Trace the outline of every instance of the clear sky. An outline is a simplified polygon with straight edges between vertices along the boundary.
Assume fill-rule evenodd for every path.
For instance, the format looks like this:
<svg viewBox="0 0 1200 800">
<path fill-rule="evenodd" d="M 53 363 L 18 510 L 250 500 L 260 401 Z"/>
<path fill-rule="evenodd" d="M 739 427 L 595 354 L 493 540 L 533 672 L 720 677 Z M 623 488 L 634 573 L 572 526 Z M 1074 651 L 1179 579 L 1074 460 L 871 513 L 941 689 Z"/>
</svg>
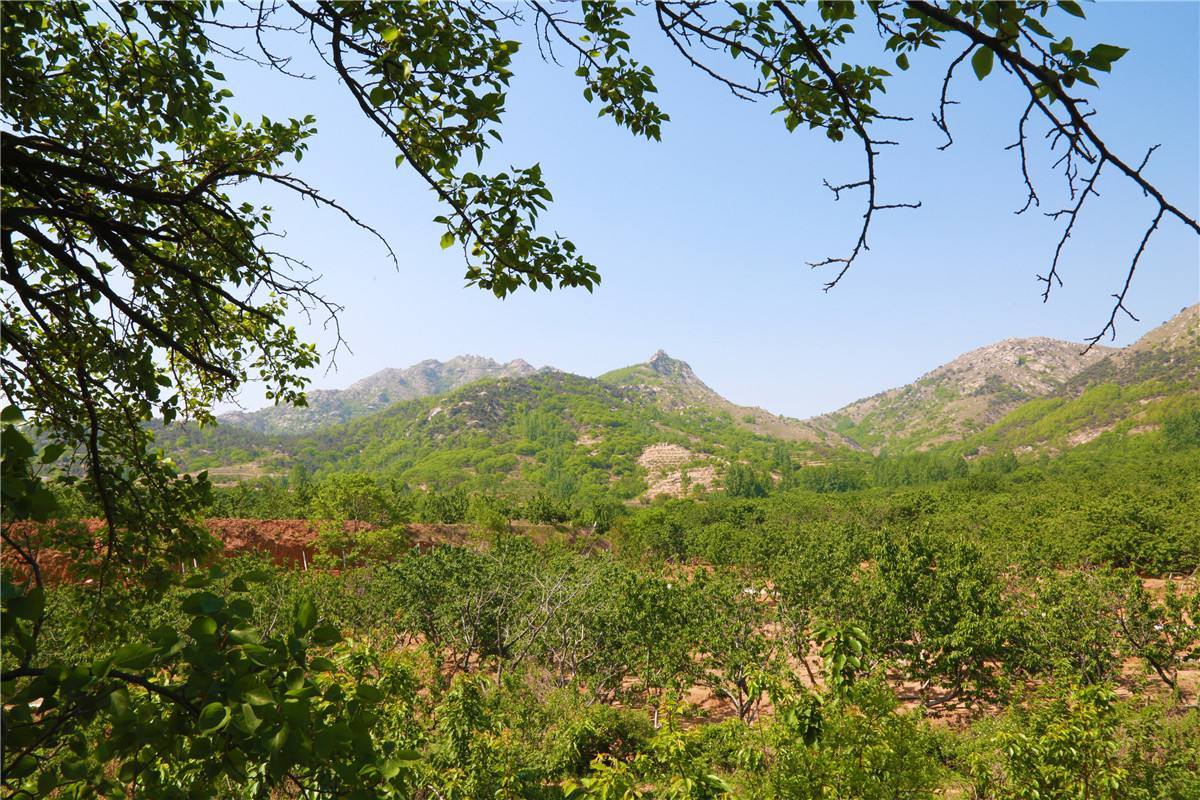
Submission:
<svg viewBox="0 0 1200 800">
<path fill-rule="evenodd" d="M 832 293 L 820 291 L 829 274 L 805 264 L 849 249 L 858 226 L 862 198 L 849 194 L 836 204 L 821 180 L 844 182 L 862 177 L 858 143 L 830 144 L 820 132 L 788 132 L 765 104 L 748 104 L 686 65 L 645 19 L 635 27 L 634 55 L 654 68 L 668 122 L 661 143 L 648 143 L 618 129 L 584 101 L 569 58 L 563 68 L 542 62 L 526 28 L 504 124 L 505 145 L 488 164 L 541 164 L 556 201 L 544 216 L 545 226 L 574 240 L 604 276 L 597 291 L 525 292 L 503 301 L 463 285 L 461 253 L 438 247 L 437 202 L 413 172 L 393 168 L 393 154 L 327 70 L 314 64 L 315 81 L 297 81 L 248 65 L 223 64 L 238 111 L 281 118 L 315 113 L 320 132 L 296 171 L 386 234 L 401 259 L 394 270 L 377 242 L 332 214 L 274 194 L 275 218 L 288 232 L 285 248 L 316 266 L 324 293 L 343 305 L 342 331 L 354 352 L 340 355 L 336 372 L 314 374 L 313 388 L 340 388 L 379 369 L 468 353 L 551 366 L 588 376 L 646 359 L 658 348 L 689 362 L 706 383 L 733 401 L 803 418 L 914 379 L 965 351 L 1006 337 L 1047 336 L 1078 341 L 1099 331 L 1155 207 L 1114 173 L 1100 179 L 1100 197 L 1081 218 L 1061 265 L 1065 284 L 1043 305 L 1035 275 L 1047 268 L 1061 228 L 1038 211 L 1014 216 L 1025 197 L 1012 144 L 1024 102 L 1018 86 L 998 68 L 982 84 L 964 67 L 952 90 L 954 147 L 938 153 L 942 138 L 930 120 L 951 52 L 924 54 L 891 81 L 881 109 L 916 120 L 893 128 L 901 148 L 888 148 L 880 163 L 881 202 L 922 201 L 922 209 L 879 214 L 867 252 Z M 1136 163 L 1150 145 L 1161 144 L 1146 173 L 1192 217 L 1200 206 L 1200 7 L 1197 3 L 1115 3 L 1088 6 L 1086 24 L 1058 12 L 1051 17 L 1082 44 L 1111 43 L 1131 48 L 1094 96 L 1095 127 L 1123 157 Z M 1127 303 L 1142 322 L 1121 321 L 1116 344 L 1125 345 L 1200 297 L 1200 239 L 1169 220 L 1150 243 Z M 1041 170 L 1042 211 L 1064 205 L 1061 180 Z M 864 25 L 854 50 L 888 66 L 873 28 Z M 328 332 L 299 320 L 310 340 L 328 344 Z M 261 390 L 250 388 L 241 399 L 246 408 L 262 406 Z"/>
</svg>

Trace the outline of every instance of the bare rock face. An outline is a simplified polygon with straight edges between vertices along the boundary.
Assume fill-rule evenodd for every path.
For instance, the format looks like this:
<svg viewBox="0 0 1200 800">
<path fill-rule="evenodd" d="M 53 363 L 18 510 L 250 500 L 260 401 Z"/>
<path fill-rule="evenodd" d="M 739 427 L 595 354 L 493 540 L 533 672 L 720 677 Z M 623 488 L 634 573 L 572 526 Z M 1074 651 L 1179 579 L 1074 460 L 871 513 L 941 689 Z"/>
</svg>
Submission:
<svg viewBox="0 0 1200 800">
<path fill-rule="evenodd" d="M 672 358 L 664 350 L 660 349 L 645 363 L 647 367 L 654 373 L 684 386 L 692 387 L 700 391 L 716 394 L 697 377 L 689 364 L 683 361 Z"/>
<path fill-rule="evenodd" d="M 921 379 L 947 386 L 964 395 L 985 393 L 999 382 L 1013 390 L 1036 396 L 1053 392 L 1081 370 L 1107 356 L 1114 349 L 1098 346 L 1083 355 L 1083 345 L 1041 337 L 1008 339 L 966 353 Z"/>
</svg>

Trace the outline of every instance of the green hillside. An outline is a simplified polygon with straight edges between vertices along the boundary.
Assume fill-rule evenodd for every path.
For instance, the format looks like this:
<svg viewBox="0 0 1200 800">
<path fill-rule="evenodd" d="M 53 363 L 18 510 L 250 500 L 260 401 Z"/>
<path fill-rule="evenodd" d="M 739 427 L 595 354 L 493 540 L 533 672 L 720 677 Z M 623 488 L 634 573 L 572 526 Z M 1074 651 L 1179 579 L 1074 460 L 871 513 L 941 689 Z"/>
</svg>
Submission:
<svg viewBox="0 0 1200 800">
<path fill-rule="evenodd" d="M 1110 382 L 1094 385 L 1073 398 L 1056 397 L 1034 400 L 1024 404 L 987 429 L 954 445 L 954 449 L 971 454 L 994 452 L 1012 452 L 1019 456 L 1047 454 L 1052 456 L 1095 440 L 1107 446 L 1118 446 L 1134 437 L 1153 436 L 1161 432 L 1164 422 L 1190 412 L 1200 411 L 1200 392 L 1193 383 L 1168 383 L 1152 380 L 1125 386 Z"/>
<path fill-rule="evenodd" d="M 1200 412 L 1200 306 L 1191 306 L 1128 347 L 1112 353 L 1074 376 L 1057 394 L 1024 403 L 985 430 L 965 438 L 957 448 L 966 453 L 1011 452 L 1021 455 L 1055 455 L 1095 440 L 1102 447 L 1122 448 L 1130 446 L 1134 438 L 1160 436 L 1166 422 Z"/>
<path fill-rule="evenodd" d="M 985 456 L 1052 457 L 1097 440 L 1102 447 L 1122 447 L 1142 436 L 1156 441 L 1165 422 L 1200 409 L 1200 339 L 1197 307 L 1191 307 L 1129 347 L 1082 354 L 1080 345 L 1045 339 L 1010 340 L 972 351 L 909 385 L 864 400 L 833 414 L 802 422 L 730 403 L 702 382 L 687 364 L 659 351 L 649 361 L 590 378 L 549 370 L 522 376 L 477 381 L 445 393 L 404 401 L 342 423 L 294 433 L 267 433 L 227 423 L 203 431 L 180 425 L 158 431 L 158 441 L 187 470 L 209 469 L 217 484 L 302 470 L 310 475 L 362 470 L 416 487 L 504 492 L 526 497 L 540 489 L 571 502 L 601 496 L 622 500 L 685 495 L 721 488 L 732 464 L 763 486 L 861 485 L 870 472 L 886 485 L 920 476 L 957 474 L 953 463 Z M 887 457 L 872 469 L 864 449 Z"/>
<path fill-rule="evenodd" d="M 660 349 L 646 362 L 611 371 L 598 377 L 601 382 L 624 389 L 631 389 L 652 398 L 657 405 L 668 410 L 682 410 L 698 407 L 705 407 L 715 412 L 729 415 L 738 426 L 754 433 L 774 438 L 842 448 L 859 449 L 856 444 L 835 431 L 827 430 L 810 422 L 774 414 L 761 408 L 736 405 L 713 390 L 698 378 L 687 363 L 673 358 Z"/>
<path fill-rule="evenodd" d="M 1163 418 L 1195 406 L 1200 390 L 1200 306 L 1190 306 L 1125 349 L 1095 347 L 1085 352 L 1085 345 L 1043 338 L 1011 339 L 968 352 L 909 384 L 853 403 L 836 412 L 813 418 L 811 424 L 838 433 L 870 452 L 895 454 L 924 451 L 941 447 L 963 452 L 1057 453 L 1111 432 L 1113 436 L 1136 435 L 1156 430 Z"/>
<path fill-rule="evenodd" d="M 545 372 L 522 378 L 481 381 L 443 395 L 399 403 L 383 411 L 311 433 L 295 435 L 266 435 L 224 426 L 202 431 L 191 428 L 170 428 L 159 436 L 184 468 L 195 470 L 255 461 L 267 472 L 282 473 L 299 467 L 317 475 L 342 471 L 365 471 L 393 478 L 417 487 L 499 491 L 526 494 L 541 488 L 561 497 L 604 493 L 626 500 L 648 493 L 680 494 L 717 486 L 728 465 L 744 461 L 782 476 L 801 464 L 823 461 L 837 454 L 853 458 L 853 452 L 809 442 L 788 441 L 756 434 L 724 410 L 701 404 L 664 407 L 653 393 L 560 372 Z"/>
<path fill-rule="evenodd" d="M 967 352 L 904 386 L 885 391 L 811 420 L 814 424 L 842 435 L 872 453 L 899 453 L 925 450 L 975 434 L 1031 399 L 1056 395 L 1082 370 L 1105 358 L 1111 351 L 1101 347 L 1083 355 L 1084 345 L 1039 337 L 1006 340 Z"/>
</svg>

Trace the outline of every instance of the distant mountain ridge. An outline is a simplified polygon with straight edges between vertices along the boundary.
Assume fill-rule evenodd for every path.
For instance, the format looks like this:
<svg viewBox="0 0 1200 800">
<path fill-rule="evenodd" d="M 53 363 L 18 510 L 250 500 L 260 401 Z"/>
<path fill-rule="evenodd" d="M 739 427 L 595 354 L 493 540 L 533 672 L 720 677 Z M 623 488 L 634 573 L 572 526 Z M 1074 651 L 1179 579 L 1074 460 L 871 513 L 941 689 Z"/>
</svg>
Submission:
<svg viewBox="0 0 1200 800">
<path fill-rule="evenodd" d="M 308 432 L 347 421 L 385 408 L 397 402 L 445 393 L 482 379 L 526 377 L 538 371 L 521 358 L 503 364 L 482 356 L 464 355 L 452 358 L 445 362 L 429 359 L 404 369 L 387 368 L 360 380 L 341 390 L 314 390 L 307 393 L 307 407 L 275 406 L 251 412 L 236 412 L 222 415 L 219 420 L 225 424 L 269 434 Z"/>
<path fill-rule="evenodd" d="M 608 372 L 598 377 L 601 382 L 640 392 L 654 398 L 658 405 L 667 410 L 680 410 L 691 407 L 704 407 L 716 412 L 729 414 L 736 425 L 759 435 L 787 440 L 855 448 L 854 444 L 835 431 L 821 428 L 809 422 L 774 414 L 758 407 L 738 406 L 713 390 L 698 378 L 688 363 L 671 357 L 661 348 L 646 362 Z"/>
<path fill-rule="evenodd" d="M 1129 346 L 1112 352 L 1074 375 L 1056 392 L 1023 404 L 984 431 L 964 438 L 956 447 L 968 456 L 997 452 L 1010 452 L 1020 455 L 1055 455 L 1098 439 L 1120 447 L 1131 438 L 1161 430 L 1168 419 L 1189 413 L 1200 413 L 1200 304 L 1188 307 Z"/>
<path fill-rule="evenodd" d="M 234 412 L 220 416 L 220 423 L 262 434 L 302 434 L 351 421 L 403 401 L 441 395 L 482 380 L 527 377 L 540 372 L 558 372 L 553 367 L 535 368 L 520 358 L 503 364 L 481 356 L 461 355 L 445 362 L 429 359 L 404 369 L 390 368 L 379 371 L 341 390 L 315 390 L 308 392 L 306 407 L 276 406 L 249 412 Z M 674 358 L 660 348 L 648 361 L 605 373 L 595 380 L 612 386 L 642 394 L 667 411 L 701 408 L 730 415 L 738 426 L 758 434 L 793 441 L 855 446 L 841 435 L 793 418 L 776 415 L 757 407 L 736 406 L 706 385 L 688 363 Z"/>
<path fill-rule="evenodd" d="M 809 423 L 841 434 L 874 453 L 921 450 L 974 437 L 1033 400 L 1069 401 L 1102 384 L 1129 386 L 1155 383 L 1200 393 L 1200 304 L 1185 308 L 1126 348 L 1094 346 L 1042 337 L 1009 339 L 969 351 L 911 383 L 852 403 L 837 411 L 812 418 Z M 1110 404 L 1110 413 L 1116 414 L 1117 404 Z"/>
<path fill-rule="evenodd" d="M 1072 377 L 1116 351 L 1099 345 L 1083 355 L 1083 344 L 1042 337 L 1008 339 L 972 350 L 935 369 L 907 385 L 885 391 L 811 420 L 815 425 L 840 433 L 870 451 L 925 449 L 963 437 L 986 428 L 1025 401 L 1049 395 L 1065 387 Z"/>
<path fill-rule="evenodd" d="M 852 453 L 841 445 L 803 439 L 761 435 L 753 429 L 755 420 L 729 414 L 730 405 L 697 379 L 689 366 L 662 354 L 629 369 L 628 381 L 589 378 L 547 368 L 517 377 L 483 378 L 443 393 L 401 401 L 316 430 L 265 433 L 227 424 L 207 429 L 182 424 L 160 431 L 178 464 L 188 471 L 207 470 L 217 484 L 263 475 L 279 475 L 297 467 L 312 472 L 353 470 L 391 476 L 414 488 L 462 486 L 472 490 L 512 492 L 527 495 L 543 488 L 560 497 L 612 497 L 629 500 L 718 488 L 722 471 L 733 462 L 788 466 L 823 463 L 838 453 Z"/>
<path fill-rule="evenodd" d="M 252 453 L 255 460 L 293 450 L 292 438 L 317 434 L 310 446 L 341 448 L 351 422 L 360 436 L 371 430 L 357 445 L 398 451 L 406 448 L 388 437 L 430 434 L 405 467 L 421 472 L 419 461 L 451 447 L 459 427 L 478 435 L 533 408 L 554 408 L 556 402 L 578 404 L 585 395 L 610 425 L 638 418 L 640 453 L 656 443 L 648 431 L 655 412 L 666 415 L 652 425 L 664 425 L 662 442 L 684 449 L 708 438 L 689 439 L 710 423 L 727 445 L 736 431 L 793 445 L 800 466 L 864 452 L 896 454 L 948 447 L 965 455 L 1009 451 L 1021 454 L 1058 453 L 1115 430 L 1112 436 L 1156 431 L 1165 417 L 1200 403 L 1200 307 L 1191 306 L 1126 348 L 1095 347 L 1042 337 L 1008 339 L 967 352 L 910 383 L 849 404 L 837 411 L 802 421 L 729 402 L 698 377 L 690 365 L 659 350 L 646 361 L 589 379 L 515 360 L 504 364 L 477 356 L 462 356 L 443 362 L 429 360 L 405 369 L 386 369 L 339 391 L 312 391 L 309 408 L 274 408 L 222 417 L 226 424 L 207 435 L 207 444 L 186 435 L 176 441 L 211 467 L 252 461 L 233 453 Z M 570 427 L 580 443 L 606 440 L 607 434 L 581 416 Z M 393 422 L 379 429 L 366 422 L 394 411 Z M 537 455 L 537 450 L 517 450 L 505 456 L 520 460 Z M 639 453 L 610 452 L 617 464 Z M 715 450 L 695 456 L 712 466 Z M 401 425 L 399 419 L 410 412 L 419 415 Z M 428 401 L 422 411 L 410 405 L 416 400 Z M 687 459 L 676 449 L 672 458 Z"/>
</svg>

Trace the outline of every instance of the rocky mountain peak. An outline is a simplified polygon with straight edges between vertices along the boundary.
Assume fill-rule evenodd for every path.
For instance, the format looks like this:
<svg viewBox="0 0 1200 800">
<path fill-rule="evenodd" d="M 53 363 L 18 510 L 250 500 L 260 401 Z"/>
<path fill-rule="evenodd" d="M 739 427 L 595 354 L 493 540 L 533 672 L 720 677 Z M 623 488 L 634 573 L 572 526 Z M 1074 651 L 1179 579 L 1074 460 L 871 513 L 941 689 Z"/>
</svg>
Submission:
<svg viewBox="0 0 1200 800">
<path fill-rule="evenodd" d="M 700 382 L 689 364 L 681 360 L 670 357 L 664 350 L 660 349 L 645 363 L 653 372 L 664 377 L 674 378 L 689 383 L 693 382 L 698 383 Z"/>
</svg>

